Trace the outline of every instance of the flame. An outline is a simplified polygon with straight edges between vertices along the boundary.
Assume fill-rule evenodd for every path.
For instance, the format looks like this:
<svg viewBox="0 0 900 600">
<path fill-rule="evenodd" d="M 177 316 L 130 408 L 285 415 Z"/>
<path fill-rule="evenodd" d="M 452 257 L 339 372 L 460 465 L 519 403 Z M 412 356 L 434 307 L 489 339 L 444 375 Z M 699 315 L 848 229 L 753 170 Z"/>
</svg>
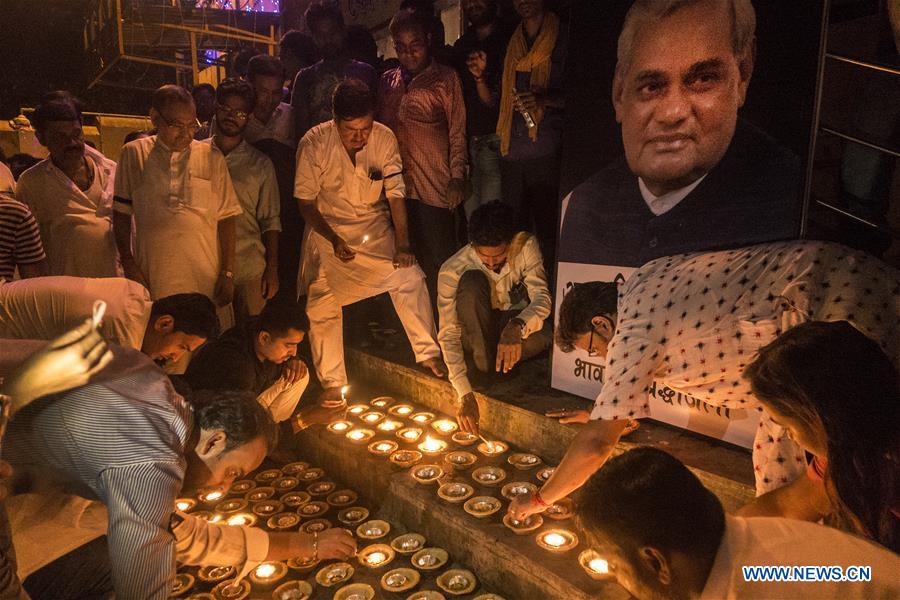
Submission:
<svg viewBox="0 0 900 600">
<path fill-rule="evenodd" d="M 258 566 L 255 571 L 255 575 L 260 578 L 269 578 L 274 575 L 277 569 L 276 566 L 270 563 L 265 563 Z"/>
<path fill-rule="evenodd" d="M 426 436 L 426 438 L 423 443 L 418 447 L 425 452 L 437 452 L 443 449 L 445 445 L 442 441 L 435 439 L 430 436 Z"/>
<path fill-rule="evenodd" d="M 349 438 L 355 440 L 359 440 L 364 438 L 366 434 L 363 431 L 359 430 L 353 430 L 355 431 L 351 431 L 348 435 Z"/>
<path fill-rule="evenodd" d="M 600 558 L 595 558 L 590 561 L 588 565 L 589 569 L 595 572 L 604 574 L 609 572 L 608 561 Z"/>
<path fill-rule="evenodd" d="M 367 562 L 372 565 L 376 565 L 385 562 L 387 557 L 385 553 L 379 551 L 375 551 L 370 554 L 366 557 Z"/>
<path fill-rule="evenodd" d="M 566 537 L 558 533 L 552 532 L 544 535 L 543 541 L 548 545 L 555 547 L 560 547 L 567 543 Z"/>
</svg>

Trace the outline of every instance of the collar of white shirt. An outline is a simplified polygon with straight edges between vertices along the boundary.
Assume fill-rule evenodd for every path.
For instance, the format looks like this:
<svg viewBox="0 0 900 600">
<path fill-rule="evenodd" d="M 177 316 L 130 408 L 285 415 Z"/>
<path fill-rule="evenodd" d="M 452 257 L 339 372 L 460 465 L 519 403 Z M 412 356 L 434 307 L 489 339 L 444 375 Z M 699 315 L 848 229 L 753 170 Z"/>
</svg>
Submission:
<svg viewBox="0 0 900 600">
<path fill-rule="evenodd" d="M 676 206 L 680 202 L 702 182 L 707 175 L 705 174 L 687 186 L 664 194 L 659 196 L 654 195 L 647 187 L 641 178 L 638 178 L 640 192 L 649 209 L 654 215 L 659 216 L 667 212 Z"/>
</svg>

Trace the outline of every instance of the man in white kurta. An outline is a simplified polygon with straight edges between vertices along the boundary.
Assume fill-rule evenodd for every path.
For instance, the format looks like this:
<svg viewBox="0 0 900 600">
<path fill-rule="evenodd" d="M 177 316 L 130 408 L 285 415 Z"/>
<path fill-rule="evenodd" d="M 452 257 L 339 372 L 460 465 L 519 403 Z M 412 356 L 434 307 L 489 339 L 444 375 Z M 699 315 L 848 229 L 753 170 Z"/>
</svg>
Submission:
<svg viewBox="0 0 900 600">
<path fill-rule="evenodd" d="M 307 226 L 301 272 L 300 289 L 307 292 L 307 312 L 311 320 L 310 337 L 314 364 L 326 393 L 347 384 L 343 352 L 342 307 L 384 292 L 389 293 L 412 346 L 416 361 L 442 377 L 445 373 L 436 339 L 433 316 L 423 274 L 409 250 L 404 204 L 405 196 L 400 155 L 396 138 L 386 126 L 373 121 L 374 104 L 367 86 L 357 80 L 345 80 L 335 90 L 335 118 L 311 129 L 303 138 L 298 147 L 294 196 L 299 200 Z M 349 116 L 341 105 L 343 98 L 351 108 Z"/>
</svg>

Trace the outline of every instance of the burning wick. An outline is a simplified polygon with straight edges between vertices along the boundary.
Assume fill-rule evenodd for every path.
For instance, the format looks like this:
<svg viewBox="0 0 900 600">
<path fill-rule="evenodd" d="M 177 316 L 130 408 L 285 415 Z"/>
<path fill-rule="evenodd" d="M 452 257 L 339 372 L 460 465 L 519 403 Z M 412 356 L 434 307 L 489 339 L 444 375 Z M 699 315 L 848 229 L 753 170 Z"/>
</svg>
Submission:
<svg viewBox="0 0 900 600">
<path fill-rule="evenodd" d="M 203 499 L 207 502 L 212 502 L 218 500 L 224 496 L 224 492 L 217 490 L 218 491 L 213 491 L 206 494 Z"/>
<path fill-rule="evenodd" d="M 191 506 L 190 502 L 185 501 L 181 501 L 176 503 L 176 505 L 177 509 L 181 511 L 185 511 L 189 509 Z"/>
<path fill-rule="evenodd" d="M 348 435 L 349 438 L 355 440 L 359 440 L 365 437 L 365 433 L 359 430 L 353 430 L 355 431 L 351 431 Z"/>
<path fill-rule="evenodd" d="M 269 578 L 275 573 L 277 569 L 273 564 L 265 563 L 259 566 L 258 566 L 255 572 L 256 576 L 262 579 Z"/>
<path fill-rule="evenodd" d="M 446 444 L 439 440 L 435 439 L 430 436 L 426 436 L 425 441 L 419 445 L 419 449 L 427 453 L 434 453 L 439 452 L 445 448 Z"/>
<path fill-rule="evenodd" d="M 349 390 L 349 387 L 350 386 L 346 385 L 341 388 L 341 394 L 342 400 L 345 404 L 346 402 L 346 395 Z"/>
<path fill-rule="evenodd" d="M 414 417 L 413 416 L 413 420 L 419 422 L 424 422 L 428 420 L 428 416 L 421 414 Z"/>
<path fill-rule="evenodd" d="M 369 235 L 364 235 L 362 241 L 363 244 L 367 243 L 369 239 Z"/>
<path fill-rule="evenodd" d="M 412 408 L 408 406 L 401 406 L 396 409 L 397 414 L 402 416 L 407 415 L 412 412 Z"/>
<path fill-rule="evenodd" d="M 549 533 L 544 536 L 543 540 L 547 545 L 552 546 L 558 548 L 562 546 L 567 543 L 567 539 L 563 536 L 557 533 Z"/>
<path fill-rule="evenodd" d="M 392 445 L 388 443 L 381 443 L 376 446 L 376 449 L 382 452 L 386 452 L 393 449 Z"/>
<path fill-rule="evenodd" d="M 250 520 L 247 515 L 234 515 L 227 520 L 227 524 L 231 526 L 235 526 L 246 525 L 250 522 Z"/>
<path fill-rule="evenodd" d="M 433 426 L 434 428 L 443 433 L 448 433 L 452 432 L 456 430 L 456 425 L 452 421 L 446 420 L 441 420 L 434 423 Z"/>
<path fill-rule="evenodd" d="M 386 420 L 379 424 L 377 429 L 384 431 L 393 431 L 397 429 L 402 425 L 400 422 L 392 420 Z"/>
<path fill-rule="evenodd" d="M 343 431 L 349 428 L 349 424 L 345 422 L 338 422 L 333 424 L 332 428 L 337 431 Z"/>
<path fill-rule="evenodd" d="M 366 557 L 367 562 L 371 565 L 377 565 L 381 564 L 385 561 L 387 557 L 385 553 L 376 551 L 377 552 L 373 552 Z"/>
<path fill-rule="evenodd" d="M 596 573 L 601 574 L 607 574 L 609 571 L 608 561 L 604 559 L 599 558 L 591 559 L 588 564 L 588 568 Z"/>
<path fill-rule="evenodd" d="M 378 414 L 372 413 L 370 413 L 364 417 L 364 420 L 371 423 L 377 421 L 381 418 Z"/>
</svg>

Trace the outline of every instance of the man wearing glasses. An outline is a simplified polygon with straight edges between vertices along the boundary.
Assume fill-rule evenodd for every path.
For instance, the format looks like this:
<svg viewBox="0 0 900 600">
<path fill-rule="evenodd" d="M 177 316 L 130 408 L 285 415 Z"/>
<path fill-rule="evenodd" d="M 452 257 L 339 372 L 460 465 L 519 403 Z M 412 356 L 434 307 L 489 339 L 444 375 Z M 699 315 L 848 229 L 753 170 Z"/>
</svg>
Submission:
<svg viewBox="0 0 900 600">
<path fill-rule="evenodd" d="M 279 287 L 278 270 L 278 247 L 280 230 L 280 198 L 274 167 L 270 159 L 243 138 L 257 98 L 253 86 L 248 82 L 237 79 L 227 79 L 221 83 L 217 91 L 215 114 L 217 127 L 211 143 L 223 153 L 234 188 L 243 211 L 236 221 L 236 239 L 234 284 L 235 288 L 234 303 L 235 318 L 240 321 L 260 314 L 265 303 L 277 293 Z"/>
<path fill-rule="evenodd" d="M 236 217 L 243 213 L 231 181 L 224 156 L 214 145 L 193 140 L 193 136 L 200 127 L 192 97 L 185 89 L 174 85 L 164 85 L 154 92 L 149 116 L 159 134 L 129 142 L 122 149 L 115 182 L 113 226 L 116 242 L 126 277 L 145 285 L 154 299 L 181 293 L 199 292 L 209 297 L 220 307 L 226 307 L 231 303 L 234 291 Z M 132 254 L 132 223 L 134 227 L 134 254 Z"/>
</svg>

